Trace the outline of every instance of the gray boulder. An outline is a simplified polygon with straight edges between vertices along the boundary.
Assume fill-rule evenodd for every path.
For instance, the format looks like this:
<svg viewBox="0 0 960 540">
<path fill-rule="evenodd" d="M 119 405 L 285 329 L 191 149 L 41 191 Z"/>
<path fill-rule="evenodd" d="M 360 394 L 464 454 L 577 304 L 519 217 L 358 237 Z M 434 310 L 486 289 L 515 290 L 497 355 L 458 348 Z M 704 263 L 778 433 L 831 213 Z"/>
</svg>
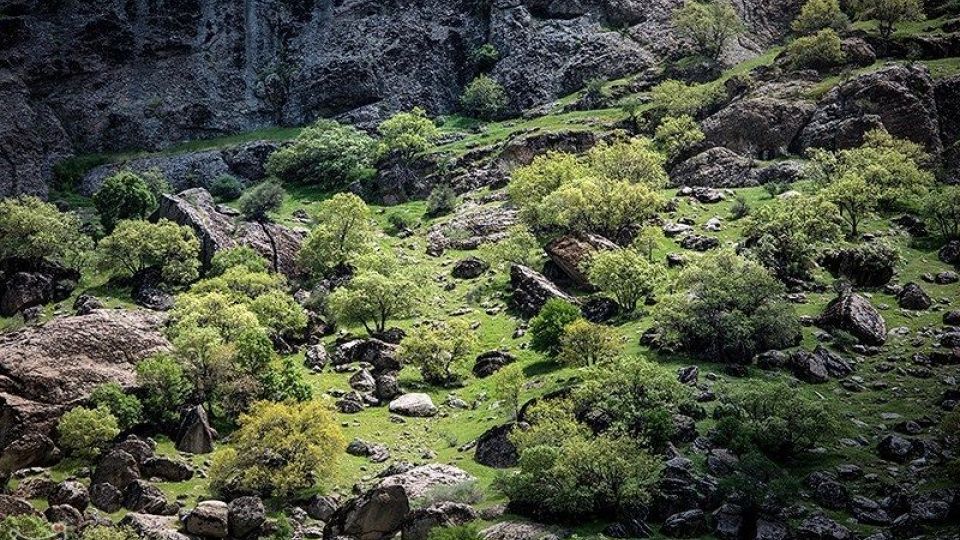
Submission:
<svg viewBox="0 0 960 540">
<path fill-rule="evenodd" d="M 763 96 L 747 98 L 735 101 L 717 113 L 703 121 L 702 128 L 706 136 L 705 145 L 726 148 L 741 155 L 766 160 L 789 155 L 796 139 L 814 112 L 815 104 L 805 101 L 789 100 Z"/>
<path fill-rule="evenodd" d="M 486 431 L 477 439 L 474 458 L 478 463 L 494 468 L 509 468 L 517 465 L 519 458 L 519 454 L 515 445 L 510 441 L 509 436 L 516 426 L 513 422 L 499 426 L 495 426 Z"/>
<path fill-rule="evenodd" d="M 98 463 L 91 478 L 91 485 L 106 483 L 122 491 L 133 482 L 139 480 L 141 476 L 137 462 L 133 456 L 122 450 L 114 449 L 103 456 Z"/>
<path fill-rule="evenodd" d="M 229 503 L 228 512 L 228 528 L 230 536 L 240 539 L 257 536 L 261 530 L 266 520 L 266 510 L 262 500 L 255 496 L 246 496 L 236 498 Z"/>
<path fill-rule="evenodd" d="M 409 393 L 399 396 L 390 402 L 388 408 L 390 412 L 404 416 L 415 417 L 431 417 L 436 415 L 438 411 L 436 407 L 433 403 L 429 395 L 422 393 Z"/>
<path fill-rule="evenodd" d="M 516 264 L 511 266 L 512 305 L 523 317 L 534 317 L 550 299 L 557 298 L 571 302 L 576 303 L 574 298 L 561 290 L 553 283 L 541 274 L 528 267 Z"/>
<path fill-rule="evenodd" d="M 867 345 L 882 345 L 886 339 L 886 325 L 884 319 L 867 299 L 855 293 L 846 293 L 831 301 L 816 320 L 817 325 L 827 330 L 836 329 L 848 332 Z"/>
<path fill-rule="evenodd" d="M 757 181 L 753 167 L 753 160 L 743 156 L 727 148 L 721 147 L 713 147 L 682 162 L 670 171 L 670 183 L 672 187 L 686 186 L 690 187 L 733 188 L 753 186 L 757 185 Z"/>
<path fill-rule="evenodd" d="M 594 289 L 584 269 L 584 264 L 596 253 L 604 250 L 608 251 L 620 249 L 616 244 L 601 236 L 588 233 L 572 235 L 564 235 L 548 243 L 545 249 L 547 255 L 563 272 L 577 288 L 589 291 Z"/>
<path fill-rule="evenodd" d="M 53 302 L 58 302 L 68 298 L 76 287 L 80 277 L 79 272 L 61 265 L 40 259 L 30 259 L 11 258 L 0 261 L 0 316 L 8 317 L 34 306 L 39 306 Z"/>
<path fill-rule="evenodd" d="M 928 309 L 933 305 L 933 301 L 927 293 L 916 283 L 911 282 L 904 285 L 897 297 L 898 305 L 902 308 L 914 311 L 920 311 Z"/>
<path fill-rule="evenodd" d="M 207 538 L 226 538 L 229 533 L 229 506 L 222 501 L 210 500 L 201 502 L 183 518 L 184 529 L 189 534 Z"/>
<path fill-rule="evenodd" d="M 216 433 L 210 425 L 205 408 L 201 405 L 195 405 L 185 410 L 182 415 L 176 439 L 176 446 L 177 450 L 194 454 L 206 454 L 213 451 L 213 442 L 216 437 Z"/>
</svg>

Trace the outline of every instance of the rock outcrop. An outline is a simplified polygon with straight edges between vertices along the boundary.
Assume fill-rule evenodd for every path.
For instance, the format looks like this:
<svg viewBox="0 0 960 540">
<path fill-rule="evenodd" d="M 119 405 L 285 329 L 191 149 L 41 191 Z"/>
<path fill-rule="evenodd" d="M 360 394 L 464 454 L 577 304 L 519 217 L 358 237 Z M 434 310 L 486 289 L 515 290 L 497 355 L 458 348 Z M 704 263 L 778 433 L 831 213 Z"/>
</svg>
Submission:
<svg viewBox="0 0 960 540">
<path fill-rule="evenodd" d="M 816 321 L 818 326 L 828 330 L 836 329 L 848 332 L 862 342 L 868 345 L 882 345 L 886 339 L 886 324 L 883 318 L 870 301 L 858 294 L 852 293 L 845 293 L 829 303 Z"/>
<path fill-rule="evenodd" d="M 528 267 L 520 265 L 512 265 L 511 271 L 512 305 L 520 314 L 526 317 L 534 317 L 550 299 L 557 298 L 569 301 L 575 302 L 574 298 L 563 291 L 541 274 Z"/>
<path fill-rule="evenodd" d="M 676 166 L 670 172 L 670 185 L 676 187 L 680 186 L 718 188 L 732 188 L 753 186 L 757 185 L 757 179 L 753 169 L 753 161 L 727 148 L 721 147 L 714 147 L 692 157 Z"/>
<path fill-rule="evenodd" d="M 79 272 L 45 260 L 33 259 L 10 258 L 0 261 L 0 316 L 10 316 L 31 307 L 64 300 L 74 291 L 80 278 Z"/>
<path fill-rule="evenodd" d="M 551 260 L 561 269 L 577 288 L 589 291 L 594 288 L 590 282 L 584 267 L 594 253 L 603 250 L 615 250 L 620 248 L 615 243 L 599 235 L 587 233 L 586 234 L 566 235 L 551 241 L 544 249 Z"/>
<path fill-rule="evenodd" d="M 0 447 L 3 451 L 0 463 L 8 471 L 47 461 L 55 456 L 55 449 L 50 441 L 50 435 L 60 415 L 87 398 L 92 390 L 101 383 L 114 381 L 127 388 L 135 385 L 135 362 L 152 354 L 167 350 L 170 346 L 161 332 L 165 316 L 153 312 L 121 310 L 96 310 L 87 315 L 55 318 L 43 326 L 28 328 L 0 336 L 0 403 Z"/>
<path fill-rule="evenodd" d="M 814 112 L 815 106 L 811 102 L 780 99 L 769 97 L 752 97 L 735 101 L 703 122 L 703 130 L 706 137 L 706 143 L 710 146 L 724 147 L 739 154 L 765 160 L 781 157 L 789 154 L 795 140 Z"/>
</svg>

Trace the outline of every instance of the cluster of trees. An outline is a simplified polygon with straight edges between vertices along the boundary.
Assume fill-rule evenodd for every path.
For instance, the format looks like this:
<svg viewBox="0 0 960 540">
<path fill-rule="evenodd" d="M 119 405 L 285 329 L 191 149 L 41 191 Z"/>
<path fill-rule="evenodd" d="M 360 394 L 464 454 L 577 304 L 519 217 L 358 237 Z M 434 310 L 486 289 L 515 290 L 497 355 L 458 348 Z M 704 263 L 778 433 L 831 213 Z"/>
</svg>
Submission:
<svg viewBox="0 0 960 540">
<path fill-rule="evenodd" d="M 21 196 L 0 200 L 0 229 L 4 234 L 0 235 L 0 260 L 14 257 L 29 259 L 37 259 L 42 258 L 76 268 L 81 266 L 93 244 L 90 238 L 81 232 L 81 224 L 76 214 L 69 212 L 62 212 L 55 206 L 32 196 Z"/>
</svg>

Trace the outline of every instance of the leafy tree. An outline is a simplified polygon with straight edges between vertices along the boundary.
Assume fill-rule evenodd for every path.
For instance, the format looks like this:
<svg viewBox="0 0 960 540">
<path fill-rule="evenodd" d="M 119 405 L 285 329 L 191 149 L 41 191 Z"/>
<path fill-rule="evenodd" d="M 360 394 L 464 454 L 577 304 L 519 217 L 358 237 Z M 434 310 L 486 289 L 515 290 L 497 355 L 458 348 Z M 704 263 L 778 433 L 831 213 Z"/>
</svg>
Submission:
<svg viewBox="0 0 960 540">
<path fill-rule="evenodd" d="M 631 249 L 601 251 L 596 253 L 589 262 L 588 274 L 591 282 L 603 291 L 613 296 L 626 313 L 634 313 L 639 302 L 652 294 L 657 284 L 665 279 L 666 275 L 661 266 L 652 263 L 641 252 Z"/>
<path fill-rule="evenodd" d="M 120 431 L 126 431 L 139 424 L 142 420 L 143 407 L 139 399 L 134 394 L 127 394 L 117 382 L 109 382 L 97 386 L 91 394 L 90 400 L 98 408 L 102 407 L 109 411 L 116 419 Z"/>
<path fill-rule="evenodd" d="M 729 40 L 745 31 L 745 27 L 738 14 L 728 0 L 686 0 L 683 6 L 674 13 L 673 23 L 679 35 L 692 43 L 697 53 L 716 61 L 721 56 L 724 46 Z"/>
<path fill-rule="evenodd" d="M 102 239 L 97 247 L 98 268 L 113 277 L 131 277 L 149 268 L 159 268 L 164 281 L 174 284 L 189 283 L 197 278 L 200 264 L 198 257 L 200 250 L 199 242 L 193 230 L 187 226 L 180 226 L 170 221 L 163 220 L 155 224 L 138 220 L 121 221 L 110 235 Z"/>
<path fill-rule="evenodd" d="M 350 281 L 329 295 L 328 306 L 337 321 L 346 324 L 362 324 L 368 333 L 383 332 L 389 320 L 409 316 L 419 304 L 418 287 L 414 279 L 407 275 L 406 269 L 394 268 L 395 262 L 381 267 L 360 268 Z"/>
<path fill-rule="evenodd" d="M 457 198 L 456 193 L 449 184 L 443 183 L 433 188 L 427 200 L 427 204 L 426 215 L 433 217 L 440 216 L 451 213 L 456 207 L 457 203 Z"/>
<path fill-rule="evenodd" d="M 786 49 L 786 56 L 792 69 L 811 69 L 822 70 L 831 68 L 842 64 L 846 58 L 840 37 L 834 29 L 828 28 L 819 31 L 815 34 L 798 38 L 791 42 Z"/>
<path fill-rule="evenodd" d="M 654 310 L 655 325 L 659 329 L 662 342 L 668 346 L 681 348 L 698 356 L 729 362 L 746 363 L 758 352 L 774 349 L 781 349 L 795 344 L 800 335 L 799 321 L 791 306 L 783 301 L 784 287 L 758 263 L 744 258 L 729 250 L 721 250 L 704 257 L 681 272 L 677 281 L 677 292 L 663 299 Z"/>
<path fill-rule="evenodd" d="M 192 327 L 180 331 L 173 341 L 177 357 L 184 367 L 187 379 L 193 383 L 194 401 L 204 402 L 211 413 L 215 410 L 216 401 L 222 393 L 221 388 L 236 376 L 232 360 L 232 350 L 227 346 L 217 329 L 212 327 Z"/>
<path fill-rule="evenodd" d="M 631 245 L 631 247 L 645 256 L 650 263 L 654 262 L 654 251 L 664 237 L 663 231 L 660 227 L 650 226 L 645 226 L 638 232 Z"/>
<path fill-rule="evenodd" d="M 630 97 L 623 99 L 620 103 L 620 110 L 627 115 L 627 119 L 634 128 L 638 126 L 640 115 L 644 108 L 645 103 L 641 99 L 634 97 Z"/>
<path fill-rule="evenodd" d="M 428 149 L 433 142 L 441 135 L 433 120 L 428 118 L 424 109 L 417 107 L 410 111 L 397 113 L 380 124 L 379 129 L 382 138 L 382 142 L 389 151 L 396 151 L 406 158 L 410 158 Z"/>
<path fill-rule="evenodd" d="M 120 433 L 117 420 L 106 407 L 100 407 L 93 409 L 82 407 L 75 407 L 59 418 L 58 429 L 60 446 L 72 454 L 87 459 L 96 457 L 108 443 L 117 437 Z"/>
<path fill-rule="evenodd" d="M 233 445 L 219 450 L 214 454 L 209 474 L 212 489 L 224 494 L 250 492 L 265 496 L 288 497 L 298 492 L 328 481 L 335 471 L 337 461 L 346 443 L 337 421 L 332 412 L 321 401 L 310 401 L 303 403 L 282 403 L 260 402 L 253 405 L 249 413 L 240 416 L 240 426 L 233 436 Z"/>
<path fill-rule="evenodd" d="M 482 244 L 479 249 L 481 258 L 494 267 L 503 268 L 511 264 L 516 264 L 537 268 L 543 259 L 543 250 L 539 242 L 525 225 L 515 225 L 507 231 L 506 236 L 498 242 Z"/>
<path fill-rule="evenodd" d="M 259 324 L 268 330 L 271 336 L 281 338 L 292 337 L 304 330 L 307 324 L 307 317 L 302 307 L 288 294 L 279 290 L 274 290 L 258 296 L 249 303 L 249 308 L 257 317 Z"/>
<path fill-rule="evenodd" d="M 11 257 L 30 258 L 43 258 L 73 266 L 78 266 L 83 256 L 92 246 L 90 239 L 81 233 L 79 220 L 75 214 L 61 212 L 52 204 L 44 202 L 34 196 L 22 196 L 0 200 L 0 246 L 0 260 Z"/>
<path fill-rule="evenodd" d="M 781 279 L 808 279 L 818 251 L 826 244 L 838 239 L 840 235 L 840 229 L 836 222 L 836 207 L 820 197 L 797 196 L 778 200 L 770 204 L 759 206 L 745 223 L 744 228 L 745 245 L 759 261 Z"/>
<path fill-rule="evenodd" d="M 651 88 L 651 108 L 659 118 L 668 117 L 677 117 L 685 115 L 697 118 L 705 114 L 725 97 L 724 86 L 713 83 L 699 84 L 688 84 L 677 80 L 669 79 Z"/>
<path fill-rule="evenodd" d="M 495 400 L 500 402 L 514 419 L 518 417 L 521 404 L 521 396 L 526 384 L 526 379 L 521 364 L 514 363 L 504 367 L 494 374 L 491 379 L 492 383 L 491 397 Z"/>
<path fill-rule="evenodd" d="M 774 459 L 788 459 L 794 457 L 800 452 L 832 440 L 840 431 L 837 414 L 821 400 L 809 397 L 797 390 L 781 383 L 759 382 L 724 396 L 723 401 L 726 406 L 719 409 L 718 432 L 719 443 L 745 454 L 755 449 Z"/>
<path fill-rule="evenodd" d="M 849 19 L 842 11 L 838 0 L 808 0 L 802 8 L 800 13 L 792 23 L 791 28 L 799 34 L 807 35 L 816 33 L 824 29 L 832 29 L 840 33 L 849 27 Z"/>
<path fill-rule="evenodd" d="M 321 120 L 312 126 L 303 130 L 292 144 L 276 151 L 268 158 L 266 169 L 267 173 L 285 182 L 315 185 L 324 189 L 333 189 L 352 182 L 369 180 L 376 174 L 375 163 L 379 157 L 378 144 L 368 135 L 350 126 L 345 126 L 331 120 Z"/>
<path fill-rule="evenodd" d="M 461 319 L 453 319 L 449 321 L 441 321 L 423 325 L 413 328 L 400 344 L 399 356 L 404 362 L 418 367 L 424 380 L 430 384 L 446 385 L 459 381 L 462 376 L 459 372 L 470 353 L 477 347 L 478 343 L 473 331 L 467 322 Z"/>
<path fill-rule="evenodd" d="M 944 186 L 928 194 L 924 201 L 923 212 L 928 222 L 933 224 L 943 238 L 954 239 L 960 238 L 960 186 Z"/>
<path fill-rule="evenodd" d="M 218 251 L 213 256 L 210 269 L 207 273 L 208 277 L 216 277 L 222 275 L 228 270 L 236 267 L 240 267 L 251 273 L 258 274 L 267 274 L 268 268 L 266 259 L 253 249 L 247 246 L 239 246 Z"/>
<path fill-rule="evenodd" d="M 282 206 L 286 192 L 278 182 L 272 181 L 265 181 L 255 186 L 243 194 L 238 203 L 241 214 L 245 219 L 258 222 L 269 221 L 269 214 L 278 211 Z"/>
<path fill-rule="evenodd" d="M 304 242 L 299 255 L 300 261 L 305 267 L 321 275 L 351 265 L 357 257 L 371 251 L 374 231 L 371 221 L 371 213 L 364 201 L 354 194 L 341 193 L 320 204 L 315 215 L 317 224 Z"/>
<path fill-rule="evenodd" d="M 660 189 L 666 186 L 669 179 L 664 168 L 665 162 L 664 156 L 654 148 L 653 143 L 647 138 L 634 138 L 626 141 L 619 141 L 612 144 L 602 142 L 594 146 L 587 154 L 587 162 L 594 174 L 611 180 L 627 182 L 631 184 L 639 184 L 652 189 Z"/>
<path fill-rule="evenodd" d="M 592 323 L 584 319 L 579 319 L 565 326 L 563 335 L 560 339 L 560 351 L 558 355 L 558 360 L 565 365 L 581 367 L 591 366 L 609 362 L 619 355 L 623 347 L 618 335 L 613 329 L 607 326 Z"/>
<path fill-rule="evenodd" d="M 500 116 L 506 107 L 508 101 L 505 89 L 500 83 L 485 74 L 481 74 L 477 77 L 466 87 L 460 100 L 463 107 L 467 112 L 483 120 L 493 120 Z"/>
<path fill-rule="evenodd" d="M 529 327 L 531 338 L 531 348 L 536 351 L 556 355 L 562 346 L 561 339 L 567 325 L 582 317 L 580 311 L 576 306 L 564 300 L 555 298 L 548 300 L 537 316 L 531 319 Z"/>
<path fill-rule="evenodd" d="M 661 121 L 655 132 L 654 143 L 670 160 L 675 160 L 685 155 L 691 149 L 705 139 L 705 135 L 694 118 L 688 115 L 682 115 L 674 117 L 668 117 Z"/>
<path fill-rule="evenodd" d="M 578 157 L 568 153 L 548 152 L 547 154 L 534 158 L 530 165 L 517 168 L 512 174 L 508 189 L 511 200 L 518 206 L 521 218 L 533 228 L 548 221 L 549 217 L 541 205 L 543 199 L 560 187 L 590 174 L 589 167 L 580 161 Z"/>
<path fill-rule="evenodd" d="M 100 216 L 102 224 L 108 232 L 112 231 L 118 222 L 122 220 L 146 218 L 157 206 L 157 198 L 154 192 L 141 176 L 128 170 L 122 170 L 107 178 L 92 198 L 94 204 Z"/>
<path fill-rule="evenodd" d="M 865 218 L 876 208 L 879 199 L 877 191 L 873 187 L 869 186 L 862 176 L 853 172 L 849 172 L 836 180 L 821 191 L 821 195 L 837 207 L 840 217 L 849 225 L 849 238 L 857 238 L 859 234 L 859 224 Z"/>
<path fill-rule="evenodd" d="M 479 71 L 488 71 L 494 67 L 500 58 L 500 52 L 495 46 L 490 43 L 486 43 L 470 52 L 470 61 L 476 66 Z"/>
<path fill-rule="evenodd" d="M 896 24 L 901 22 L 921 20 L 925 17 L 921 0 L 855 0 L 854 4 L 858 17 L 863 20 L 877 19 L 881 35 L 886 38 L 890 37 Z"/>
<path fill-rule="evenodd" d="M 140 361 L 136 366 L 137 385 L 142 388 L 144 393 L 143 404 L 146 416 L 161 425 L 175 425 L 179 417 L 178 409 L 183 404 L 187 397 L 191 387 L 185 376 L 183 368 L 175 358 L 167 354 L 161 354 Z"/>
<path fill-rule="evenodd" d="M 217 177 L 212 183 L 210 187 L 210 193 L 219 201 L 231 201 L 241 197 L 243 190 L 243 184 L 235 177 L 229 174 L 225 174 Z"/>
<path fill-rule="evenodd" d="M 271 401 L 280 402 L 305 402 L 311 400 L 313 392 L 312 388 L 308 382 L 304 380 L 303 373 L 293 357 L 288 356 L 280 359 L 278 368 L 272 368 L 265 384 L 266 388 L 265 394 L 271 397 Z"/>
<path fill-rule="evenodd" d="M 592 232 L 611 237 L 615 237 L 626 228 L 654 217 L 662 206 L 662 200 L 658 190 L 644 183 L 632 183 L 621 180 L 613 180 L 603 177 L 588 177 L 579 179 L 561 187 L 544 198 L 536 212 L 545 218 L 541 225 L 551 228 L 575 232 Z"/>
</svg>

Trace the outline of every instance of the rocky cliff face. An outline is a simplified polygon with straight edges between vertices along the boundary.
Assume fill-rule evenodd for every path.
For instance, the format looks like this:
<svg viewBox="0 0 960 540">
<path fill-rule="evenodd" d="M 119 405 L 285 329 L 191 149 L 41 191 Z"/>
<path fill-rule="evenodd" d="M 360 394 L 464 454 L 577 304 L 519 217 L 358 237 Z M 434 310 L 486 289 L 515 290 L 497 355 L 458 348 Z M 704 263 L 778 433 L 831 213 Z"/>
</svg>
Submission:
<svg viewBox="0 0 960 540">
<path fill-rule="evenodd" d="M 362 123 L 373 121 L 396 109 L 420 104 L 436 115 L 454 110 L 463 87 L 476 73 L 468 58 L 476 47 L 490 41 L 503 56 L 492 74 L 506 86 L 515 110 L 527 108 L 578 88 L 592 77 L 617 77 L 638 71 L 678 50 L 668 21 L 679 0 L 109 0 L 94 2 L 64 2 L 57 0 L 0 0 L 0 196 L 23 192 L 45 194 L 53 163 L 66 154 L 160 147 L 174 141 L 212 136 L 278 124 L 299 125 L 327 115 Z M 739 0 L 735 3 L 752 30 L 730 53 L 736 56 L 755 49 L 781 33 L 800 0 Z"/>
</svg>

